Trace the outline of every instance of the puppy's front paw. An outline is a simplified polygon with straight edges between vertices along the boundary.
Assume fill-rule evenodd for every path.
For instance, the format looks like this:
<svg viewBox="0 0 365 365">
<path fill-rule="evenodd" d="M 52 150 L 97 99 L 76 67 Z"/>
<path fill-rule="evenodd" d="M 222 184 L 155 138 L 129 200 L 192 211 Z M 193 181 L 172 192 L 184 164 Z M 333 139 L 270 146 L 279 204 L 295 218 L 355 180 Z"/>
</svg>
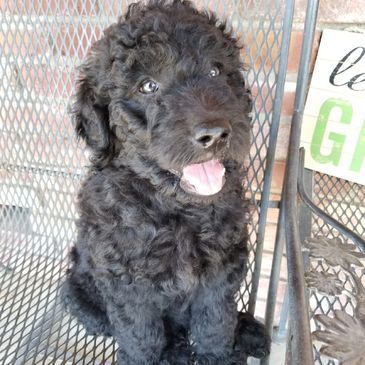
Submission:
<svg viewBox="0 0 365 365">
<path fill-rule="evenodd" d="M 258 358 L 263 358 L 267 356 L 270 352 L 271 340 L 263 324 L 256 320 L 251 314 L 247 313 L 243 313 L 239 312 L 238 315 L 238 322 L 236 330 L 236 336 L 235 351 L 242 352 L 248 356 L 252 356 Z"/>
</svg>

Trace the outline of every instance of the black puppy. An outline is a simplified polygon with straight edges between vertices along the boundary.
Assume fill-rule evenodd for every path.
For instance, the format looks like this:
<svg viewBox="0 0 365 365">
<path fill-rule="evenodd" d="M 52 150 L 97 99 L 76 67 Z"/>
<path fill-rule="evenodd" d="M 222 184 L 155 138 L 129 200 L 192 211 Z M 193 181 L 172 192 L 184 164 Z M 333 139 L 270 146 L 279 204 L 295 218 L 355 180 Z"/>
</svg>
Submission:
<svg viewBox="0 0 365 365">
<path fill-rule="evenodd" d="M 188 364 L 194 351 L 196 364 L 226 365 L 242 364 L 247 355 L 266 355 L 269 341 L 262 327 L 249 316 L 238 315 L 234 298 L 245 276 L 247 256 L 247 203 L 242 186 L 244 174 L 242 166 L 249 149 L 251 99 L 243 78 L 238 43 L 213 14 L 198 11 L 189 1 L 155 1 L 131 5 L 125 17 L 107 29 L 102 39 L 96 42 L 82 67 L 74 111 L 76 130 L 93 153 L 92 166 L 79 194 L 78 238 L 72 253 L 72 266 L 63 289 L 63 297 L 71 313 L 77 316 L 89 332 L 113 335 L 119 344 L 118 365 Z M 190 340 L 194 341 L 194 348 L 190 348 Z"/>
</svg>

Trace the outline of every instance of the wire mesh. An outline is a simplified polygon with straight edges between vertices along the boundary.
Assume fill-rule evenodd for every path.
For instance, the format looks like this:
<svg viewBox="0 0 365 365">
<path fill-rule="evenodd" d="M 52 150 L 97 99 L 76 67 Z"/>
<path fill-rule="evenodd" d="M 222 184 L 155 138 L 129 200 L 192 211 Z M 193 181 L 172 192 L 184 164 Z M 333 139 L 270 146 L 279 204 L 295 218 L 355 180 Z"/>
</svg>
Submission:
<svg viewBox="0 0 365 365">
<path fill-rule="evenodd" d="M 364 218 L 365 214 L 365 187 L 361 185 L 321 173 L 315 173 L 313 176 L 313 200 L 316 205 L 337 220 L 362 237 L 365 237 L 365 222 Z M 311 311 L 310 315 L 312 331 L 319 330 L 326 330 L 326 328 L 314 317 L 319 314 L 324 314 L 330 317 L 334 317 L 335 310 L 339 310 L 353 316 L 356 309 L 357 297 L 359 293 L 347 271 L 340 266 L 334 267 L 322 260 L 310 260 L 308 270 L 314 272 L 321 272 L 333 275 L 332 277 L 338 279 L 341 284 L 341 290 L 335 295 L 327 295 L 314 290 L 309 290 L 309 300 Z M 342 235 L 335 229 L 316 215 L 312 215 L 312 237 L 340 238 L 343 244 L 353 244 L 353 242 Z M 314 350 L 315 364 L 332 365 L 339 364 L 339 361 L 327 356 L 319 351 L 322 345 L 319 341 L 314 341 Z M 353 273 L 358 277 L 363 285 L 365 285 L 365 277 L 364 268 L 357 268 Z M 354 252 L 361 252 L 358 249 Z"/>
<path fill-rule="evenodd" d="M 57 299 L 60 282 L 67 268 L 67 254 L 74 238 L 76 213 L 74 198 L 88 162 L 83 143 L 76 143 L 68 113 L 68 105 L 74 86 L 76 66 L 80 64 L 92 42 L 101 36 L 102 30 L 126 10 L 130 1 L 90 0 L 85 1 L 51 0 L 23 1 L 12 0 L 0 3 L 0 175 L 0 326 L 2 330 L 0 344 L 0 364 L 112 364 L 116 347 L 111 340 L 87 336 L 80 326 L 63 313 Z M 248 186 L 253 205 L 249 247 L 249 274 L 237 298 L 239 309 L 246 309 L 250 295 L 255 267 L 256 235 L 258 230 L 259 202 L 262 191 L 270 127 L 272 123 L 272 106 L 275 96 L 285 0 L 261 0 L 211 1 L 197 1 L 197 6 L 210 8 L 229 21 L 246 45 L 245 61 L 248 66 L 247 78 L 254 97 L 253 124 Z"/>
</svg>

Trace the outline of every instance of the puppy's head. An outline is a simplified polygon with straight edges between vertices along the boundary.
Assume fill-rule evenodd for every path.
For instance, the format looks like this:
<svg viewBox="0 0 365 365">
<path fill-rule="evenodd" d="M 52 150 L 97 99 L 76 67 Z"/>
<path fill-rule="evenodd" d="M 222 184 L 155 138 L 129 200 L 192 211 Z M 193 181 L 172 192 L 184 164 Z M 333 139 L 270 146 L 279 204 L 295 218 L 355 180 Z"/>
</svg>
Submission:
<svg viewBox="0 0 365 365">
<path fill-rule="evenodd" d="M 74 111 L 77 132 L 92 150 L 97 164 L 120 160 L 137 170 L 143 162 L 174 175 L 185 192 L 197 196 L 212 196 L 221 191 L 228 176 L 227 167 L 232 161 L 242 164 L 248 152 L 250 128 L 249 114 L 251 109 L 250 93 L 245 86 L 239 54 L 240 49 L 236 41 L 214 15 L 197 11 L 187 0 L 159 1 L 154 0 L 145 4 L 139 3 L 131 5 L 125 17 L 107 29 L 102 39 L 95 43 L 85 63 L 81 68 L 81 76 Z"/>
</svg>

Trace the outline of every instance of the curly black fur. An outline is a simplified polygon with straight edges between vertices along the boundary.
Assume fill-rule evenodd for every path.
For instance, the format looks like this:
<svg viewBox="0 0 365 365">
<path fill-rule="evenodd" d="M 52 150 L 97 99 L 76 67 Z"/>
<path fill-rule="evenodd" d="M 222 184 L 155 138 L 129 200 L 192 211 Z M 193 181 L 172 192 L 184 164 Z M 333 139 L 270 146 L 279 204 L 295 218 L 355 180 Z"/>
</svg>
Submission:
<svg viewBox="0 0 365 365">
<path fill-rule="evenodd" d="M 197 11 L 190 2 L 181 0 L 163 1 L 153 0 L 146 4 L 138 3 L 131 5 L 126 15 L 106 30 L 102 39 L 95 43 L 80 71 L 80 80 L 73 111 L 78 135 L 82 137 L 93 153 L 91 169 L 79 193 L 78 239 L 71 255 L 72 265 L 63 288 L 63 296 L 69 311 L 80 319 L 90 333 L 113 335 L 119 344 L 118 363 L 125 365 L 187 365 L 194 351 L 198 365 L 238 365 L 248 355 L 267 353 L 266 338 L 260 325 L 252 319 L 239 321 L 234 298 L 245 275 L 247 256 L 247 203 L 242 186 L 244 176 L 243 163 L 249 148 L 251 98 L 243 79 L 239 44 L 213 14 Z M 213 158 L 222 161 L 226 170 L 226 181 L 221 191 L 212 196 L 201 196 L 187 192 L 180 185 L 181 172 L 184 166 L 205 161 Z M 229 124 L 231 132 L 228 144 L 206 149 L 192 142 L 194 127 L 219 120 Z M 161 85 L 157 93 L 147 94 L 140 93 L 140 84 L 147 79 L 153 79 Z M 221 73 L 214 78 L 208 75 L 213 66 Z M 190 349 L 190 334 L 195 346 Z"/>
</svg>

